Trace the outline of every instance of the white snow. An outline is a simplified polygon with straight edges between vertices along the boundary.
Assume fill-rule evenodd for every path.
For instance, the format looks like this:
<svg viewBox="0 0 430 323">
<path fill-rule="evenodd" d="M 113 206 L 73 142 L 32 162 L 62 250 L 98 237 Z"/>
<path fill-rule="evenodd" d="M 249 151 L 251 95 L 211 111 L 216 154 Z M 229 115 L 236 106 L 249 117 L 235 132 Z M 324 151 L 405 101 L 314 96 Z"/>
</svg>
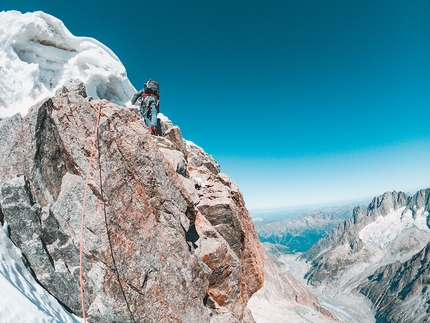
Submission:
<svg viewBox="0 0 430 323">
<path fill-rule="evenodd" d="M 316 311 L 306 307 L 293 301 L 280 300 L 274 299 L 265 299 L 262 297 L 253 297 L 249 301 L 248 306 L 251 310 L 256 323 L 323 323 L 334 322 Z"/>
<path fill-rule="evenodd" d="M 424 212 L 424 209 L 419 209 L 415 211 L 415 216 L 413 217 L 412 211 L 408 208 L 405 212 L 405 206 L 395 211 L 393 209 L 388 215 L 377 217 L 375 221 L 364 227 L 359 233 L 360 239 L 366 244 L 371 242 L 376 245 L 381 249 L 384 249 L 388 244 L 394 240 L 403 232 L 407 229 L 416 227 L 419 230 L 430 233 L 430 229 L 427 227 L 426 218 L 429 212 Z"/>
<path fill-rule="evenodd" d="M 80 318 L 65 311 L 60 305 L 57 300 L 38 284 L 33 277 L 22 261 L 23 257 L 19 249 L 14 245 L 6 234 L 7 223 L 0 230 L 0 289 L 1 293 L 0 300 L 0 315 L 2 323 L 46 323 L 50 322 L 67 323 L 75 323 L 82 322 Z"/>
<path fill-rule="evenodd" d="M 135 89 L 128 79 L 124 67 L 116 55 L 107 47 L 95 39 L 87 37 L 77 37 L 71 34 L 61 21 L 51 15 L 41 12 L 27 13 L 23 14 L 17 11 L 1 11 L 0 16 L 0 118 L 11 116 L 19 112 L 24 116 L 31 106 L 46 97 L 53 96 L 56 90 L 71 78 L 82 80 L 86 85 L 88 95 L 96 99 L 106 99 L 121 105 L 127 105 L 135 92 Z"/>
<path fill-rule="evenodd" d="M 202 149 L 201 147 L 197 145 L 193 142 L 189 140 L 185 140 L 186 145 L 189 147 L 195 147 L 201 149 Z"/>
<path fill-rule="evenodd" d="M 168 122 L 170 121 L 169 118 L 162 113 L 158 113 L 157 115 L 158 119 L 159 119 L 163 122 Z"/>
<path fill-rule="evenodd" d="M 264 220 L 264 219 L 260 217 L 257 217 L 253 218 L 252 216 L 252 220 L 255 224 L 255 222 L 263 222 Z"/>
</svg>

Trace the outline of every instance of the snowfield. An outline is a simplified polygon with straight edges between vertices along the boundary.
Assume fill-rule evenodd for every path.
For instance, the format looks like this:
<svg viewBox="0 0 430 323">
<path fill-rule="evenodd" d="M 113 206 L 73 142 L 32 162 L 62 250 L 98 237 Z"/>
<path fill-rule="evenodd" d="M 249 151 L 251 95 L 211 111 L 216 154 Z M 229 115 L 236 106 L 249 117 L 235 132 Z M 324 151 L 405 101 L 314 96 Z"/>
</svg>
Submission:
<svg viewBox="0 0 430 323">
<path fill-rule="evenodd" d="M 325 286 L 318 287 L 316 288 L 308 284 L 306 280 L 303 278 L 310 265 L 302 260 L 299 260 L 298 254 L 294 254 L 290 255 L 282 255 L 279 259 L 283 264 L 283 269 L 291 274 L 304 286 L 317 297 L 321 304 L 323 306 L 329 310 L 339 318 L 342 322 L 355 323 L 374 323 L 375 321 L 374 314 L 371 308 L 371 304 L 364 296 L 350 293 L 350 291 L 340 292 L 336 289 Z M 319 322 L 310 320 L 306 322 Z"/>
<path fill-rule="evenodd" d="M 71 78 L 77 78 L 85 83 L 88 95 L 96 99 L 106 99 L 121 105 L 127 105 L 135 92 L 135 89 L 127 78 L 126 70 L 116 55 L 107 47 L 93 38 L 85 37 L 77 37 L 71 34 L 61 21 L 50 15 L 41 12 L 27 13 L 23 14 L 17 11 L 1 11 L 0 16 L 0 118 L 11 116 L 19 112 L 24 116 L 30 107 L 46 97 L 54 96 L 56 90 L 62 87 L 65 82 Z"/>
</svg>

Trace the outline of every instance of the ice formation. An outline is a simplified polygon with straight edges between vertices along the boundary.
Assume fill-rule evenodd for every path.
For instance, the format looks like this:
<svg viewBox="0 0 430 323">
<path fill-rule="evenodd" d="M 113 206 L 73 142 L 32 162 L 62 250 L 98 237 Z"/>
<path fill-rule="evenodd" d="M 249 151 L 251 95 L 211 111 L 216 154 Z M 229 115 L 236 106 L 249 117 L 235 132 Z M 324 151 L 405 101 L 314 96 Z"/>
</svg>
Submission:
<svg viewBox="0 0 430 323">
<path fill-rule="evenodd" d="M 0 16 L 0 117 L 7 117 L 19 112 L 24 115 L 32 105 L 44 98 L 52 95 L 70 78 L 78 78 L 86 84 L 88 95 L 96 99 L 106 99 L 122 105 L 126 104 L 135 93 L 135 89 L 128 79 L 125 69 L 118 57 L 107 47 L 95 39 L 87 37 L 76 37 L 68 30 L 60 20 L 48 14 L 41 12 L 27 13 L 23 14 L 17 11 L 1 11 Z"/>
</svg>

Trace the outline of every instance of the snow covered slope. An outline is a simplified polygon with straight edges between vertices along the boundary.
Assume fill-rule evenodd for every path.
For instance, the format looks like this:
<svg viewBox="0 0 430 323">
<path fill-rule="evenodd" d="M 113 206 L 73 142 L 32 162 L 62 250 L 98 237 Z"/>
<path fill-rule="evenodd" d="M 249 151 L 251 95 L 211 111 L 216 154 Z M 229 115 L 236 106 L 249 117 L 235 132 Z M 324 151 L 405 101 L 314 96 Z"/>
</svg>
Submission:
<svg viewBox="0 0 430 323">
<path fill-rule="evenodd" d="M 126 70 L 118 58 L 110 49 L 93 38 L 83 37 L 77 37 L 71 34 L 61 21 L 54 17 L 42 12 L 27 13 L 23 14 L 17 11 L 2 11 L 0 15 L 0 118 L 10 116 L 18 112 L 24 115 L 32 105 L 44 98 L 53 96 L 56 90 L 71 78 L 83 80 L 87 88 L 88 95 L 96 99 L 106 99 L 121 105 L 126 104 L 131 98 L 135 91 L 126 74 Z"/>
<path fill-rule="evenodd" d="M 421 190 L 411 197 L 401 192 L 388 192 L 374 199 L 366 210 L 359 208 L 354 209 L 353 218 L 340 225 L 326 237 L 320 241 L 304 255 L 305 259 L 312 260 L 313 265 L 307 275 L 310 283 L 317 285 L 324 281 L 346 287 L 352 283 L 351 278 L 356 283 L 373 273 L 377 268 L 396 261 L 404 261 L 409 259 L 426 245 L 430 238 L 430 232 L 428 218 L 429 203 L 428 198 L 430 190 Z"/>
<path fill-rule="evenodd" d="M 20 251 L 12 242 L 6 234 L 2 227 L 0 230 L 0 288 L 2 297 L 0 297 L 0 321 L 5 323 L 10 322 L 27 322 L 40 323 L 51 322 L 76 323 L 81 321 L 79 318 L 67 312 L 59 305 L 58 301 L 37 283 L 22 261 L 23 257 Z"/>
</svg>

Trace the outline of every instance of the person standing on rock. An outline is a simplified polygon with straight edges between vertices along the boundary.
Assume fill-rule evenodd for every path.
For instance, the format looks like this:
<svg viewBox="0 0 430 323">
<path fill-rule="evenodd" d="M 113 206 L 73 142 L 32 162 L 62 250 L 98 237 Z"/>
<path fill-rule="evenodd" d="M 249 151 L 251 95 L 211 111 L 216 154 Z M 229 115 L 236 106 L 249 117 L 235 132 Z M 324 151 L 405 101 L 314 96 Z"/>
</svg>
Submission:
<svg viewBox="0 0 430 323">
<path fill-rule="evenodd" d="M 131 101 L 132 104 L 139 106 L 139 110 L 142 115 L 146 125 L 150 128 L 152 135 L 157 136 L 161 134 L 159 123 L 157 117 L 157 113 L 159 113 L 159 83 L 153 79 L 149 79 L 145 84 L 143 89 L 135 93 Z"/>
</svg>

